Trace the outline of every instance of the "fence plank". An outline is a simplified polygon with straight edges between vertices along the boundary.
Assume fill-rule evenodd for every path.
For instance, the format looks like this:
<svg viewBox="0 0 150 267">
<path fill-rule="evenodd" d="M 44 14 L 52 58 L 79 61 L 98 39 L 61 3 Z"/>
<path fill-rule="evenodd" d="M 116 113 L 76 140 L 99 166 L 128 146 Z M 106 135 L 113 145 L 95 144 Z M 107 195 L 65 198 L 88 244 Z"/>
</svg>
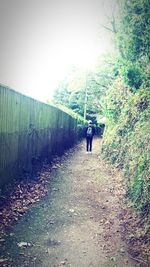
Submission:
<svg viewBox="0 0 150 267">
<path fill-rule="evenodd" d="M 65 149 L 74 144 L 77 139 L 77 121 L 71 116 L 55 107 L 45 104 L 21 94 L 7 87 L 0 85 L 0 188 L 4 188 L 10 182 L 15 179 L 24 172 L 32 172 L 35 161 L 41 161 L 45 158 L 51 159 L 52 155 L 55 153 L 61 154 Z"/>
</svg>

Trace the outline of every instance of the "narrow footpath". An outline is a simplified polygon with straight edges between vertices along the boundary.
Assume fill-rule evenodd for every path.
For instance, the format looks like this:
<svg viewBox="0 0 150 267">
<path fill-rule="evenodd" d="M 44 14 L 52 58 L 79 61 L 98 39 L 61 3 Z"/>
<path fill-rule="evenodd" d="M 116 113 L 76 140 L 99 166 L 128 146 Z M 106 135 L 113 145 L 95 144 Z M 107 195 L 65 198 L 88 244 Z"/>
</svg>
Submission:
<svg viewBox="0 0 150 267">
<path fill-rule="evenodd" d="M 10 228 L 2 243 L 3 245 L 2 253 L 3 259 L 0 266 L 23 267 L 60 267 L 64 266 L 69 267 L 131 267 L 139 266 L 137 262 L 133 261 L 128 255 L 126 246 L 121 237 L 121 227 L 119 219 L 120 208 L 119 191 L 119 173 L 118 175 L 109 169 L 102 159 L 100 153 L 102 139 L 94 139 L 93 146 L 93 154 L 86 154 L 85 149 L 85 141 L 78 145 L 65 154 L 58 162 L 53 165 L 49 174 L 49 181 L 47 184 L 48 191 L 46 195 L 31 205 L 27 212 Z"/>
</svg>

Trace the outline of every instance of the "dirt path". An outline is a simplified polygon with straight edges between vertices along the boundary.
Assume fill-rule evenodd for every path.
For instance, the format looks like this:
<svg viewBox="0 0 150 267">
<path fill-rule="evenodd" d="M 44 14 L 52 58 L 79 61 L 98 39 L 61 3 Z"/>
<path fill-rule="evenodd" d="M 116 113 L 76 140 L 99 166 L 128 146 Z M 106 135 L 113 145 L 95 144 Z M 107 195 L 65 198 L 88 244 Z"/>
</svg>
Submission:
<svg viewBox="0 0 150 267">
<path fill-rule="evenodd" d="M 61 161 L 60 166 L 54 166 L 50 175 L 51 180 L 48 186 L 48 195 L 33 205 L 17 224 L 14 225 L 7 235 L 3 244 L 3 256 L 12 260 L 7 262 L 0 266 L 26 267 L 56 267 L 60 266 L 85 267 L 122 267 L 126 266 L 130 267 L 137 266 L 127 255 L 125 244 L 121 240 L 121 227 L 119 223 L 119 189 L 116 185 L 116 179 L 102 160 L 99 154 L 100 151 L 101 139 L 94 139 L 93 155 L 85 154 L 85 143 L 80 144 L 77 148 L 70 151 Z"/>
</svg>

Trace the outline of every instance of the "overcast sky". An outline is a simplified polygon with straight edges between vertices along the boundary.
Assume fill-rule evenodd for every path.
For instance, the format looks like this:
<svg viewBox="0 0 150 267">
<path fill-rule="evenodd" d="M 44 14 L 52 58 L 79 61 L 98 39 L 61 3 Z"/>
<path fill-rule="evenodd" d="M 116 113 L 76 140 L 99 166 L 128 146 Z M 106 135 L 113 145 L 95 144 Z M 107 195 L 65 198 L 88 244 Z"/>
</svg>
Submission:
<svg viewBox="0 0 150 267">
<path fill-rule="evenodd" d="M 114 5 L 114 0 L 26 0 L 0 0 L 0 83 L 4 84 L 27 95 L 43 100 L 50 98 L 52 92 L 59 82 L 65 75 L 68 69 L 72 64 L 81 67 L 91 67 L 97 55 L 111 50 L 112 43 L 108 32 L 101 28 L 100 24 L 107 24 L 107 18 L 112 12 Z"/>
</svg>

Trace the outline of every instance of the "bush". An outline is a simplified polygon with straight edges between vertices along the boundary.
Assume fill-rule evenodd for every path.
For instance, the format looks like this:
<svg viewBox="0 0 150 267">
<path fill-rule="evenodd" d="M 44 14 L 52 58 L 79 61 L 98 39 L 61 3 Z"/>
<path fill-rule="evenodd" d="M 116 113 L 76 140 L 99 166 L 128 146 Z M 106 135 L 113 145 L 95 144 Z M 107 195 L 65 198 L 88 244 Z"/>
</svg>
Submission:
<svg viewBox="0 0 150 267">
<path fill-rule="evenodd" d="M 149 95 L 148 90 L 139 89 L 136 93 L 132 93 L 131 89 L 124 85 L 121 79 L 118 79 L 111 88 L 108 92 L 106 96 L 103 100 L 103 104 L 105 115 L 107 119 L 107 125 L 104 137 L 103 145 L 102 149 L 104 157 L 109 160 L 118 167 L 122 168 L 124 172 L 127 182 L 128 195 L 132 200 L 136 208 L 146 212 L 149 205 L 150 195 L 149 191 L 150 187 L 149 181 L 150 171 L 150 145 L 149 134 L 150 122 L 149 124 L 150 112 Z"/>
</svg>

